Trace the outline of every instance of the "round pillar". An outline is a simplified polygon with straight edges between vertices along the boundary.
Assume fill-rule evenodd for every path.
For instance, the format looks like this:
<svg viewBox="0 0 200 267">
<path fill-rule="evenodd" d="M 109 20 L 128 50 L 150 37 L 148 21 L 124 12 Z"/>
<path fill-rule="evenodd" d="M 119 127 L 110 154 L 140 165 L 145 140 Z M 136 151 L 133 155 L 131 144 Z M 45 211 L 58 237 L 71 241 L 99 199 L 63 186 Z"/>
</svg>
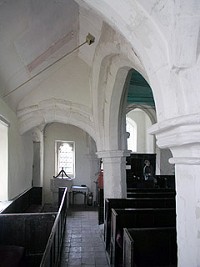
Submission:
<svg viewBox="0 0 200 267">
<path fill-rule="evenodd" d="M 160 148 L 170 148 L 173 156 L 169 161 L 170 163 L 175 164 L 176 199 L 177 227 L 178 260 L 178 266 L 182 267 L 195 266 L 193 267 L 200 266 L 200 174 L 200 130 L 199 126 L 200 116 L 194 114 L 168 120 L 164 122 L 153 125 L 149 132 L 156 135 L 157 139 L 157 143 Z"/>
<path fill-rule="evenodd" d="M 117 150 L 115 151 L 102 151 L 97 153 L 98 157 L 103 159 L 102 160 L 103 164 L 104 182 L 104 198 L 122 198 L 126 197 L 127 192 L 126 179 L 126 158 L 129 154 L 129 152 L 127 151 Z"/>
</svg>

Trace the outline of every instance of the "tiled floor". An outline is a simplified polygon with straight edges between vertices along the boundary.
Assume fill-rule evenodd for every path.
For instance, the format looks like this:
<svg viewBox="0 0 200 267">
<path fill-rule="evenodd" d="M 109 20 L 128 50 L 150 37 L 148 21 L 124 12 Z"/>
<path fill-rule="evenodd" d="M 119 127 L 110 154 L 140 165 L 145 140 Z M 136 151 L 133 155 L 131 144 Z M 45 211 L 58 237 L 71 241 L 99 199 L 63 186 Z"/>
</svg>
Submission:
<svg viewBox="0 0 200 267">
<path fill-rule="evenodd" d="M 101 227 L 98 224 L 98 215 L 97 211 L 93 210 L 90 211 L 73 209 L 68 212 L 64 242 L 63 247 L 60 267 L 69 267 L 73 266 L 88 267 L 109 267 L 107 260 L 103 240 Z"/>
</svg>

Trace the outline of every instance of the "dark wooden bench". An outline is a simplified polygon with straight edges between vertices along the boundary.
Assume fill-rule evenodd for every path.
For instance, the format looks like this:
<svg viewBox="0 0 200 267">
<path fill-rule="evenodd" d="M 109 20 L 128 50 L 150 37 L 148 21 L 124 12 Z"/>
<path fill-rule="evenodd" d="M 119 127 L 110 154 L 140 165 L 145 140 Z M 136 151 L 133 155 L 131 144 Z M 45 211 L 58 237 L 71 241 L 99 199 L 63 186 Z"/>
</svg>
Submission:
<svg viewBox="0 0 200 267">
<path fill-rule="evenodd" d="M 127 198 L 175 198 L 176 193 L 174 192 L 127 192 Z"/>
<path fill-rule="evenodd" d="M 123 267 L 155 267 L 168 266 L 172 267 L 173 266 L 177 266 L 177 254 L 176 231 L 176 227 L 167 227 L 165 228 L 135 228 L 130 229 L 124 228 L 123 247 Z"/>
<path fill-rule="evenodd" d="M 31 212 L 40 212 L 42 208 L 42 188 L 40 187 L 32 187 L 21 194 L 15 198 L 11 200 L 9 205 L 3 210 L 2 209 L 1 214 L 9 214 Z"/>
<path fill-rule="evenodd" d="M 107 198 L 105 201 L 105 209 L 104 230 L 104 240 L 106 248 L 108 252 L 110 247 L 111 229 L 111 209 L 114 208 L 114 209 L 119 208 L 117 209 L 124 208 L 175 208 L 175 199 L 173 198 L 127 198 L 123 199 L 115 198 Z"/>
<path fill-rule="evenodd" d="M 6 245 L 0 245 L 0 266 L 3 267 L 25 267 L 25 251 L 24 247 L 11 245 L 4 246 Z"/>
<path fill-rule="evenodd" d="M 0 215 L 0 243 L 3 246 L 12 246 L 23 247 L 25 248 L 26 260 L 29 264 L 26 266 L 32 266 L 31 262 L 38 260 L 41 260 L 49 237 L 56 217 L 57 213 L 34 213 L 30 214 L 26 213 L 22 213 L 20 214 L 4 214 Z"/>
<path fill-rule="evenodd" d="M 144 208 L 142 209 L 112 209 L 111 226 L 111 231 L 110 254 L 110 261 L 113 267 L 120 266 L 122 261 L 123 249 L 123 228 L 142 228 L 147 227 L 145 228 L 154 227 L 176 227 L 176 213 L 174 208 Z"/>
<path fill-rule="evenodd" d="M 135 193 L 133 192 L 142 193 L 158 193 L 169 192 L 174 193 L 175 191 L 174 189 L 170 188 L 127 188 L 127 192 L 131 192 Z"/>
<path fill-rule="evenodd" d="M 66 217 L 67 213 L 67 189 L 60 188 L 64 197 L 60 198 L 59 209 L 55 212 L 27 213 L 10 213 L 0 214 L 0 243 L 2 247 L 2 256 L 5 262 L 10 262 L 8 261 L 12 259 L 8 257 L 10 252 L 12 255 L 13 261 L 16 261 L 14 266 L 18 267 L 17 266 L 20 257 L 20 249 L 17 250 L 17 248 L 23 247 L 25 252 L 25 258 L 23 259 L 24 265 L 18 265 L 21 267 L 36 267 L 57 266 L 60 259 L 62 242 L 65 226 Z M 5 249 L 7 247 L 16 247 L 16 250 L 12 249 L 8 254 Z M 6 267 L 12 267 L 12 265 L 7 264 Z M 1 263 L 1 257 L 0 260 L 0 266 L 2 266 Z M 21 206 L 25 206 L 23 202 Z"/>
<path fill-rule="evenodd" d="M 168 188 L 175 189 L 175 175 L 155 175 L 155 177 L 157 181 L 157 186 L 159 186 L 161 188 Z"/>
</svg>

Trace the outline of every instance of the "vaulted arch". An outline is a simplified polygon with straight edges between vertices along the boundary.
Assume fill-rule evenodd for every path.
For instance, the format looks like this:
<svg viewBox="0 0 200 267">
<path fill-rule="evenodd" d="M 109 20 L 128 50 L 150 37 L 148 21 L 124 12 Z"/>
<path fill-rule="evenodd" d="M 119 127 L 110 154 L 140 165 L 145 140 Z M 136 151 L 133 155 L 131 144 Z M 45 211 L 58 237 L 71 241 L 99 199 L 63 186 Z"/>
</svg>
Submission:
<svg viewBox="0 0 200 267">
<path fill-rule="evenodd" d="M 70 102 L 71 101 L 67 101 L 60 99 L 47 99 L 47 100 L 39 102 L 37 106 L 33 106 L 31 107 L 18 110 L 18 116 L 20 125 L 20 129 L 21 135 L 28 131 L 36 127 L 40 126 L 44 126 L 49 123 L 58 122 L 66 124 L 71 124 L 78 127 L 86 132 L 96 141 L 96 136 L 95 134 L 93 122 L 89 108 L 84 106 L 76 105 Z"/>
</svg>

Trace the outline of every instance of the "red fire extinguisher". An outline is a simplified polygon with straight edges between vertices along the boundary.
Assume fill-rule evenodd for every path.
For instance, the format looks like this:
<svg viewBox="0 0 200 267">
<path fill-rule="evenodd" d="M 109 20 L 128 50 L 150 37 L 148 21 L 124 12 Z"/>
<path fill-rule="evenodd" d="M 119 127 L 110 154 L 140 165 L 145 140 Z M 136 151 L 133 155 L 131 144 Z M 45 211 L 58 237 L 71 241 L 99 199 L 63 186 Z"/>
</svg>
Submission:
<svg viewBox="0 0 200 267">
<path fill-rule="evenodd" d="M 103 189 L 103 170 L 101 170 L 98 177 L 98 187 L 99 189 Z"/>
</svg>

